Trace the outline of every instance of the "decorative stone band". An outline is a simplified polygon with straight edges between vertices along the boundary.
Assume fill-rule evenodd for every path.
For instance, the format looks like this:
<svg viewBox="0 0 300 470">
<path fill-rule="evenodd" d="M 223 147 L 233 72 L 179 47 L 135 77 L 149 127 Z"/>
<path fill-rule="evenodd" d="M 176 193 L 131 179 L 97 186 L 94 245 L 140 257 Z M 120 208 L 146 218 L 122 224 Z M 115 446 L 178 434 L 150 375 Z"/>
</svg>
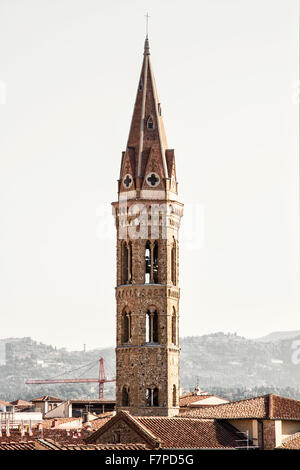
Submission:
<svg viewBox="0 0 300 470">
<path fill-rule="evenodd" d="M 116 287 L 116 298 L 131 298 L 136 297 L 134 298 L 143 297 L 168 297 L 176 299 L 180 299 L 180 290 L 178 287 L 164 286 L 159 287 L 156 285 L 146 285 L 127 285 Z"/>
<path fill-rule="evenodd" d="M 154 190 L 148 189 L 150 190 L 141 190 L 140 193 L 140 199 L 157 200 L 162 200 L 171 199 L 177 202 L 178 196 L 175 192 L 162 190 Z M 131 191 L 121 192 L 122 196 L 120 198 L 124 197 L 124 193 L 126 195 L 126 199 L 128 200 L 137 199 L 137 191 L 135 190 L 129 190 Z"/>
</svg>

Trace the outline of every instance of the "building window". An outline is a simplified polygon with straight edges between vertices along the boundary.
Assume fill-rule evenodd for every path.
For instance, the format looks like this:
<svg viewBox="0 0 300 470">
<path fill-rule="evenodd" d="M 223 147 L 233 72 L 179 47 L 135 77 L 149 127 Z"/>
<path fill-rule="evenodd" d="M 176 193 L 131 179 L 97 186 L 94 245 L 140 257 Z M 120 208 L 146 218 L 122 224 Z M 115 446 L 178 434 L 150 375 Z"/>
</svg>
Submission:
<svg viewBox="0 0 300 470">
<path fill-rule="evenodd" d="M 154 129 L 154 122 L 152 116 L 149 116 L 147 122 L 147 129 L 152 130 Z"/>
<path fill-rule="evenodd" d="M 157 310 L 151 308 L 147 311 L 146 316 L 146 342 L 151 343 L 158 343 L 158 315 Z"/>
<path fill-rule="evenodd" d="M 124 241 L 121 246 L 121 283 L 124 284 L 128 284 L 132 283 L 132 243 L 130 242 L 128 243 Z"/>
<path fill-rule="evenodd" d="M 173 407 L 176 407 L 177 405 L 177 395 L 176 386 L 174 383 L 173 388 Z"/>
<path fill-rule="evenodd" d="M 175 346 L 177 343 L 177 324 L 176 311 L 174 307 L 173 306 L 172 315 L 172 342 Z"/>
<path fill-rule="evenodd" d="M 147 241 L 145 247 L 145 284 L 157 284 L 158 282 L 158 241 L 152 242 Z"/>
<path fill-rule="evenodd" d="M 146 391 L 146 406 L 152 407 L 157 406 L 159 406 L 159 392 L 158 388 L 147 388 Z"/>
<path fill-rule="evenodd" d="M 129 406 L 129 388 L 125 386 L 123 386 L 122 393 L 122 406 L 126 406 L 125 407 Z"/>
<path fill-rule="evenodd" d="M 175 239 L 173 236 L 173 243 L 171 251 L 171 281 L 173 285 L 176 285 L 177 283 L 177 261 L 176 257 L 177 253 L 176 250 L 177 248 Z"/>
<path fill-rule="evenodd" d="M 153 251 L 153 281 L 156 285 L 158 282 L 158 242 L 156 241 L 154 242 Z"/>
<path fill-rule="evenodd" d="M 122 343 L 127 343 L 131 341 L 131 313 L 126 307 L 122 314 Z"/>
<path fill-rule="evenodd" d="M 151 264 L 151 253 L 150 248 L 150 244 L 149 240 L 146 244 L 145 249 L 145 284 L 149 284 L 150 282 Z"/>
</svg>

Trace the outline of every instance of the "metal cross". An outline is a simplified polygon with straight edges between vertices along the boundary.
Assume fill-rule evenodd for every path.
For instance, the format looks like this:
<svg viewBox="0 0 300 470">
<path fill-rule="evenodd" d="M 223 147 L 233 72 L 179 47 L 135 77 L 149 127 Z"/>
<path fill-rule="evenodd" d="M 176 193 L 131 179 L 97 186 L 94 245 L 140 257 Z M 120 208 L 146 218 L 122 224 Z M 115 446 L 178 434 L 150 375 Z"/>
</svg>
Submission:
<svg viewBox="0 0 300 470">
<path fill-rule="evenodd" d="M 145 14 L 146 20 L 146 36 L 148 39 L 148 22 L 150 17 L 148 13 L 148 11 L 146 15 Z"/>
</svg>

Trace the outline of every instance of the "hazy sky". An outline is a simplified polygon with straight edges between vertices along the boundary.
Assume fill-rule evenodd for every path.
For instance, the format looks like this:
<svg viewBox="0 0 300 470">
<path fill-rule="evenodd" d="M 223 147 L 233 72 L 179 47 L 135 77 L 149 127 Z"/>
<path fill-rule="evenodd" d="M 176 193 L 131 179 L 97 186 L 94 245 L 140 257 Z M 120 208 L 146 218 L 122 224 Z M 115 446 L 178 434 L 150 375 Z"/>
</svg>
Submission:
<svg viewBox="0 0 300 470">
<path fill-rule="evenodd" d="M 151 55 L 170 148 L 175 148 L 180 199 L 186 206 L 180 251 L 181 335 L 195 335 L 218 331 L 233 332 L 249 337 L 259 336 L 274 330 L 299 329 L 298 220 L 298 0 L 111 0 L 0 0 L 0 177 L 0 337 L 30 336 L 39 341 L 80 349 L 85 342 L 88 348 L 115 345 L 115 236 L 110 204 L 116 198 L 121 152 L 125 149 L 142 60 L 146 11 L 151 15 L 149 28 Z"/>
</svg>

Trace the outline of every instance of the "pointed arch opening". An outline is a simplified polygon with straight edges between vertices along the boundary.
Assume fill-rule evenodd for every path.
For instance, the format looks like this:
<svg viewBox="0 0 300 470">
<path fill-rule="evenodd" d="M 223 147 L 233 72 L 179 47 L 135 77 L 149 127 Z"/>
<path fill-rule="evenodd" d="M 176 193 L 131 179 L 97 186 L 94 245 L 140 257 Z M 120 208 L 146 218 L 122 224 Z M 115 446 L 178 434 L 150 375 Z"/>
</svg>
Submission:
<svg viewBox="0 0 300 470">
<path fill-rule="evenodd" d="M 146 243 L 145 248 L 145 284 L 157 284 L 158 282 L 158 258 L 159 260 L 158 251 L 158 241 L 150 242 L 149 239 Z"/>
<path fill-rule="evenodd" d="M 175 238 L 173 236 L 173 241 L 171 251 L 171 281 L 173 285 L 177 285 L 177 246 Z"/>
<path fill-rule="evenodd" d="M 156 285 L 158 282 L 158 242 L 156 241 L 154 242 L 153 251 L 153 281 Z"/>
<path fill-rule="evenodd" d="M 156 386 L 155 388 L 147 388 L 146 391 L 146 396 L 145 398 L 146 406 L 152 407 L 159 406 L 159 390 Z"/>
<path fill-rule="evenodd" d="M 151 242 L 147 241 L 145 247 L 145 284 L 149 284 L 150 283 L 151 265 L 151 248 L 150 243 Z"/>
<path fill-rule="evenodd" d="M 129 406 L 130 402 L 129 397 L 129 387 L 125 386 L 123 386 L 122 391 L 122 406 Z"/>
<path fill-rule="evenodd" d="M 121 245 L 121 284 L 128 284 L 132 283 L 132 243 L 130 242 L 123 241 Z"/>
<path fill-rule="evenodd" d="M 152 130 L 154 129 L 154 121 L 152 116 L 150 115 L 147 120 L 147 129 Z"/>
<path fill-rule="evenodd" d="M 175 307 L 173 307 L 172 312 L 172 343 L 175 345 L 177 345 L 177 320 Z"/>
<path fill-rule="evenodd" d="M 146 342 L 149 343 L 158 343 L 158 313 L 156 309 L 152 308 L 148 310 L 147 309 L 146 318 Z"/>
<path fill-rule="evenodd" d="M 127 343 L 131 341 L 131 326 L 132 322 L 131 317 L 131 312 L 126 308 L 125 308 L 122 314 L 122 343 Z"/>
<path fill-rule="evenodd" d="M 173 403 L 172 402 L 173 407 L 176 407 L 177 405 L 177 391 L 175 383 L 173 386 L 172 396 L 173 396 L 172 401 Z"/>
</svg>

